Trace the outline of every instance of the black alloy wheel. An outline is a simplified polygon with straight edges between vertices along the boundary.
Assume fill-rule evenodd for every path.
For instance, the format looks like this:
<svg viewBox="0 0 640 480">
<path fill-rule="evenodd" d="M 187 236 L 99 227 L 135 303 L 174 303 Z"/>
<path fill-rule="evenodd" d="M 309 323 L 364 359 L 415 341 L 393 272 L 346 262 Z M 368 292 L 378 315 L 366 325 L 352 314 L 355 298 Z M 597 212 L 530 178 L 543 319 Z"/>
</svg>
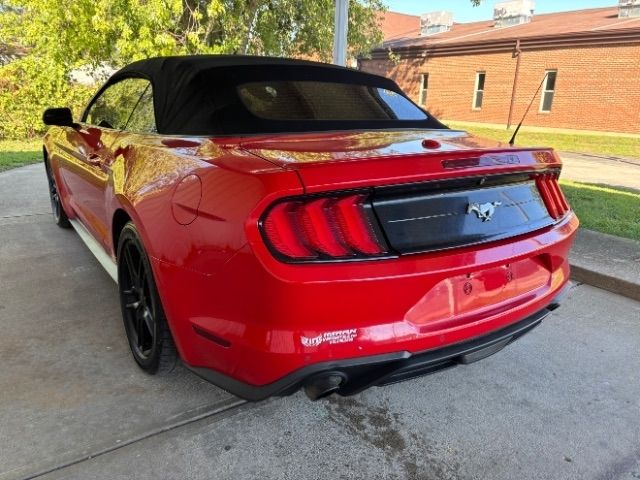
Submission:
<svg viewBox="0 0 640 480">
<path fill-rule="evenodd" d="M 49 161 L 45 160 L 45 166 L 49 190 L 50 201 L 55 223 L 62 228 L 69 228 L 71 225 L 62 205 L 59 192 L 56 183 Z"/>
<path fill-rule="evenodd" d="M 118 282 L 122 314 L 126 333 L 133 356 L 140 367 L 150 374 L 170 372 L 176 366 L 177 354 L 155 283 L 152 270 L 135 225 L 130 221 L 124 227 L 119 238 L 117 255 L 118 263 Z"/>
</svg>

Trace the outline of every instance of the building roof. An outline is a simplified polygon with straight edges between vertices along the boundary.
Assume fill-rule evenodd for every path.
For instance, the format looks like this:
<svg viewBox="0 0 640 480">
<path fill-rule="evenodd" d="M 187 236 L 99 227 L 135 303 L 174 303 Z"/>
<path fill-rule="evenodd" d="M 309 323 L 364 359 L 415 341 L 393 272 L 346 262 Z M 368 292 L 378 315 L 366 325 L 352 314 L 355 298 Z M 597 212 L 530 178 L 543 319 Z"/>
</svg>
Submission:
<svg viewBox="0 0 640 480">
<path fill-rule="evenodd" d="M 509 41 L 513 43 L 515 40 L 562 38 L 601 38 L 605 36 L 618 35 L 630 32 L 640 33 L 640 18 L 618 18 L 618 6 L 610 7 L 544 14 L 534 14 L 530 22 L 507 27 L 495 27 L 495 21 L 491 20 L 467 23 L 454 23 L 450 31 L 427 36 L 420 36 L 419 31 L 411 37 L 388 41 L 384 43 L 382 49 L 386 50 L 390 47 L 394 50 L 410 49 L 414 50 L 435 49 L 445 49 L 456 46 L 472 45 L 476 47 Z"/>
<path fill-rule="evenodd" d="M 384 42 L 395 41 L 401 39 L 417 37 L 420 33 L 420 16 L 412 15 L 390 11 L 378 13 L 379 24 L 383 34 Z"/>
</svg>

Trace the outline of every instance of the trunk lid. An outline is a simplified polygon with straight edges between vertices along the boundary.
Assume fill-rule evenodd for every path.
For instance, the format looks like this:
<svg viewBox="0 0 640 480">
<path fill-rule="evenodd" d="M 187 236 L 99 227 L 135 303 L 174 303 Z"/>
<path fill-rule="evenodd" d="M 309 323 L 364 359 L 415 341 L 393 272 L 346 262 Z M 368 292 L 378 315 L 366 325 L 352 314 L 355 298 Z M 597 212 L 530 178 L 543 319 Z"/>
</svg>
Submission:
<svg viewBox="0 0 640 480">
<path fill-rule="evenodd" d="M 554 155 L 540 155 L 535 152 L 550 153 L 541 149 L 522 149 L 511 147 L 507 144 L 472 136 L 462 131 L 437 129 L 433 130 L 416 130 L 332 132 L 281 135 L 240 140 L 240 148 L 283 168 L 297 171 L 308 193 L 333 189 L 388 185 L 490 173 L 546 168 L 560 165 Z"/>
<path fill-rule="evenodd" d="M 501 240 L 549 227 L 569 210 L 557 184 L 560 165 L 558 157 L 548 149 L 524 149 L 474 137 L 462 131 L 444 130 L 405 130 L 314 133 L 242 139 L 240 145 L 242 149 L 286 170 L 296 170 L 308 194 L 357 189 L 366 191 L 369 205 L 392 252 L 406 254 L 453 248 Z"/>
</svg>

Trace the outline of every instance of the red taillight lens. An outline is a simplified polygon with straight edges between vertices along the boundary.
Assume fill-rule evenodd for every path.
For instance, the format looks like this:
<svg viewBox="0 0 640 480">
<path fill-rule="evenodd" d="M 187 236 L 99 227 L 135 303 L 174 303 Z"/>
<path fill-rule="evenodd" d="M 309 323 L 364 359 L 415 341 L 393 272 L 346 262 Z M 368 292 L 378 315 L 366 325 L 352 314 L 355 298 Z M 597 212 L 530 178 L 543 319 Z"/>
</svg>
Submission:
<svg viewBox="0 0 640 480">
<path fill-rule="evenodd" d="M 354 250 L 363 254 L 372 255 L 383 253 L 385 250 L 377 238 L 370 217 L 364 210 L 365 196 L 358 195 L 354 195 L 338 200 L 334 205 L 335 214 L 343 237 L 347 244 Z"/>
<path fill-rule="evenodd" d="M 332 257 L 345 257 L 349 256 L 353 253 L 343 242 L 337 231 L 336 223 L 329 205 L 333 200 L 329 198 L 323 198 L 306 203 L 300 208 L 301 221 L 305 236 L 311 248 L 317 252 Z"/>
<path fill-rule="evenodd" d="M 360 258 L 382 256 L 388 253 L 384 240 L 380 238 L 374 225 L 375 219 L 368 208 L 366 195 L 350 195 L 342 197 L 328 197 L 280 202 L 271 208 L 262 222 L 263 234 L 270 247 L 279 254 L 293 261 L 305 261 Z"/>
<path fill-rule="evenodd" d="M 285 256 L 297 258 L 315 258 L 316 256 L 311 250 L 306 247 L 302 238 L 301 233 L 296 227 L 296 222 L 297 212 L 301 205 L 294 202 L 289 203 L 282 203 L 273 207 L 269 215 L 265 220 L 263 224 L 264 231 L 274 248 Z"/>
<path fill-rule="evenodd" d="M 536 178 L 536 184 L 549 213 L 552 218 L 557 219 L 560 215 L 555 202 L 554 202 L 547 176 L 543 174 Z"/>
<path fill-rule="evenodd" d="M 536 176 L 536 184 L 549 213 L 552 218 L 557 219 L 562 217 L 568 212 L 570 208 L 566 199 L 558 183 L 558 173 L 546 173 Z"/>
<path fill-rule="evenodd" d="M 570 208 L 566 199 L 559 185 L 557 176 L 554 176 L 551 180 L 551 185 L 557 199 L 559 209 L 562 213 L 563 216 Z"/>
</svg>

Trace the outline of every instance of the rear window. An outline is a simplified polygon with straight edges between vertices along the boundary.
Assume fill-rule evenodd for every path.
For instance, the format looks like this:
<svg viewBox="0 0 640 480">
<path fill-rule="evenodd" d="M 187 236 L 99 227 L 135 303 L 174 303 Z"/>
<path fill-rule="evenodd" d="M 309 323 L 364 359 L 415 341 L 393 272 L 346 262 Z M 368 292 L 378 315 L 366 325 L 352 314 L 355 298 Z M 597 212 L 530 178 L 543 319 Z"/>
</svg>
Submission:
<svg viewBox="0 0 640 480">
<path fill-rule="evenodd" d="M 153 85 L 153 109 L 157 133 L 172 135 L 254 135 L 301 132 L 407 129 L 443 129 L 448 128 L 411 101 L 392 80 L 356 70 L 318 63 L 258 57 L 237 58 L 232 56 L 195 56 L 191 57 L 168 57 L 143 62 L 139 73 L 133 66 L 119 75 L 138 75 L 151 78 Z M 116 76 L 111 82 L 122 80 Z"/>
<path fill-rule="evenodd" d="M 241 84 L 238 88 L 240 98 L 245 107 L 254 115 L 262 119 L 280 121 L 362 121 L 393 120 L 416 121 L 427 120 L 427 114 L 402 94 L 381 87 L 353 84 L 316 81 L 267 81 Z"/>
</svg>

